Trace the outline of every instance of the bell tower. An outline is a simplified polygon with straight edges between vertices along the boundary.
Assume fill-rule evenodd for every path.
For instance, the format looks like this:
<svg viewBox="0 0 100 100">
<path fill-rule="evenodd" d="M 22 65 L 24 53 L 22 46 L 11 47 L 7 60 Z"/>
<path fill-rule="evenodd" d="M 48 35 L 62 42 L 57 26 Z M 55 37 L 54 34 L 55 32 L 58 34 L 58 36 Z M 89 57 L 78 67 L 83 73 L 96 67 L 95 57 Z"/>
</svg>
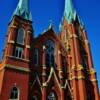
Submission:
<svg viewBox="0 0 100 100">
<path fill-rule="evenodd" d="M 29 8 L 29 0 L 19 0 L 19 2 L 16 9 L 13 14 L 13 16 L 10 23 L 8 27 L 7 37 L 6 38 L 6 42 L 4 50 L 2 63 L 0 65 L 0 100 L 27 100 L 28 98 L 29 84 L 29 80 L 30 66 L 29 68 L 30 60 L 30 52 L 33 35 L 32 22 L 32 17 Z"/>
<path fill-rule="evenodd" d="M 68 53 L 68 66 L 69 64 L 68 72 L 69 80 L 71 88 L 71 90 L 73 94 L 73 99 L 76 100 L 99 100 L 99 93 L 97 81 L 96 77 L 96 73 L 94 69 L 93 64 L 91 53 L 89 41 L 87 37 L 86 31 L 85 30 L 84 25 L 82 21 L 78 15 L 72 3 L 72 0 L 65 0 L 65 6 L 64 13 L 61 24 L 60 25 L 60 32 L 59 37 L 62 42 Z"/>
</svg>

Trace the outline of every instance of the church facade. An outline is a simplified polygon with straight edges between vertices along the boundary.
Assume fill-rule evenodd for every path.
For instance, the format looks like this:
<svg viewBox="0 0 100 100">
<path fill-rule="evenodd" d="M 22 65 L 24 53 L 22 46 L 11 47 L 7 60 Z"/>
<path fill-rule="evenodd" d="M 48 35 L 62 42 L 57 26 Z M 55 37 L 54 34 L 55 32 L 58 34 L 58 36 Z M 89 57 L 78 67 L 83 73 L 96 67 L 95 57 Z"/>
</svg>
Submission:
<svg viewBox="0 0 100 100">
<path fill-rule="evenodd" d="M 73 6 L 72 1 L 73 0 L 65 0 L 65 6 L 64 13 L 61 24 L 60 25 L 60 30 L 59 34 L 56 34 L 53 27 L 52 23 L 50 23 L 50 25 L 46 31 L 38 37 L 34 37 L 34 34 L 32 26 L 32 17 L 29 8 L 29 0 L 19 0 L 19 2 L 15 11 L 14 12 L 13 17 L 8 27 L 8 29 L 6 37 L 6 42 L 3 54 L 2 61 L 0 64 L 0 100 L 100 100 L 99 95 L 98 84 L 96 76 L 96 73 L 93 64 L 90 47 L 90 44 L 88 40 L 86 30 L 85 32 L 84 26 L 81 20 Z"/>
</svg>

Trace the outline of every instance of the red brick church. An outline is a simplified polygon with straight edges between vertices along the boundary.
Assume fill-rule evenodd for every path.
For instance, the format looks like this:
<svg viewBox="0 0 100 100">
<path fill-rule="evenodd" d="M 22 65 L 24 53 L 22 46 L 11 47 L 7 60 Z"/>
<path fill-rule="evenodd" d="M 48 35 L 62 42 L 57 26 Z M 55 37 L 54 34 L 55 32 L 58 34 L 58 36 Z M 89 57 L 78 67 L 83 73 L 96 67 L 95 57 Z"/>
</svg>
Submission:
<svg viewBox="0 0 100 100">
<path fill-rule="evenodd" d="M 29 7 L 29 0 L 19 0 L 19 2 L 13 14 L 13 17 L 8 27 L 8 29 L 6 37 L 6 42 L 3 54 L 2 61 L 0 64 L 0 100 L 100 100 L 99 98 L 98 81 L 97 83 L 96 73 L 94 69 L 91 53 L 90 46 L 85 29 L 80 17 L 78 15 L 72 3 L 72 0 L 65 0 L 65 7 L 64 12 L 60 26 L 60 30 L 58 34 L 56 33 L 55 32 L 52 23 L 50 23 L 50 25 L 46 31 L 42 34 L 37 37 L 34 37 L 34 32 L 32 26 L 32 18 Z"/>
</svg>

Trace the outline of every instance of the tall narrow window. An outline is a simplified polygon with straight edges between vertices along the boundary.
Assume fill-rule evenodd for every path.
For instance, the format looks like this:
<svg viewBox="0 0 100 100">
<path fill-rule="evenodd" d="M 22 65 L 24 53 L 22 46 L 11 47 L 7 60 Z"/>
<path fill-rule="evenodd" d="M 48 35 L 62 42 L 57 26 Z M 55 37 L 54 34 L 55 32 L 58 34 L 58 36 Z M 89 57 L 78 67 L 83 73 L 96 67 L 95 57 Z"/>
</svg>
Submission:
<svg viewBox="0 0 100 100">
<path fill-rule="evenodd" d="M 49 39 L 46 43 L 46 64 L 49 68 L 51 66 L 55 66 L 55 49 L 54 51 L 55 47 L 54 42 L 50 40 Z"/>
<path fill-rule="evenodd" d="M 21 27 L 18 31 L 17 39 L 17 43 L 22 44 L 24 44 L 24 29 L 22 28 Z"/>
<path fill-rule="evenodd" d="M 18 100 L 19 93 L 17 88 L 15 87 L 14 86 L 11 92 L 10 99 L 11 100 Z"/>
<path fill-rule="evenodd" d="M 34 49 L 34 64 L 37 65 L 38 65 L 38 49 Z"/>
<path fill-rule="evenodd" d="M 15 52 L 14 56 L 18 58 L 23 58 L 23 48 L 17 47 L 15 48 Z"/>
</svg>

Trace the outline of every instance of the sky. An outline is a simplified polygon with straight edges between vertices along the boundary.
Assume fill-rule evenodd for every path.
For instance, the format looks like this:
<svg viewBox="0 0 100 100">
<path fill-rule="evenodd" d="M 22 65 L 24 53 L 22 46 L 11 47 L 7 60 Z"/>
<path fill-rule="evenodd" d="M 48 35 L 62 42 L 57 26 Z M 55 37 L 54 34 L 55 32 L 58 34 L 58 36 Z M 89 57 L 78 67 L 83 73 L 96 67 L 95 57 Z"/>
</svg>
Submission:
<svg viewBox="0 0 100 100">
<path fill-rule="evenodd" d="M 100 55 L 100 0 L 73 0 L 73 4 L 78 14 L 81 18 L 83 21 L 85 25 L 85 28 L 87 32 L 88 38 L 90 42 L 92 55 L 94 64 L 94 67 L 97 73 L 97 77 L 99 84 L 99 91 L 100 89 Z M 43 31 L 49 27 L 49 24 L 51 20 L 53 24 L 55 32 L 58 33 L 59 31 L 59 25 L 61 21 L 63 15 L 64 9 L 64 4 L 65 0 L 30 0 L 30 8 L 32 15 L 33 23 L 33 27 L 35 36 L 37 36 L 43 32 Z M 16 7 L 19 0 L 0 0 L 0 60 L 2 57 L 2 51 L 4 47 L 5 43 L 5 38 L 7 31 L 9 22 L 10 22 L 13 15 L 13 13 Z"/>
</svg>

